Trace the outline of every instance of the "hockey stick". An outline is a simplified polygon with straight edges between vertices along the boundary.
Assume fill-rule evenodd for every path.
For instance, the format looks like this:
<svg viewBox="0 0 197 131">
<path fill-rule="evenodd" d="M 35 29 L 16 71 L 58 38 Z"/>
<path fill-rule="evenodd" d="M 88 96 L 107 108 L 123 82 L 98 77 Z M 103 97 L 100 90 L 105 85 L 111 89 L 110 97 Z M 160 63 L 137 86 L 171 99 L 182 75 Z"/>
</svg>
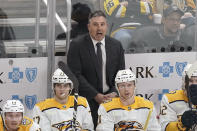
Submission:
<svg viewBox="0 0 197 131">
<path fill-rule="evenodd" d="M 146 131 L 148 126 L 149 121 L 152 113 L 153 109 L 150 109 L 149 112 L 146 122 L 145 121 L 144 131 Z"/>
<path fill-rule="evenodd" d="M 77 123 L 76 125 L 77 111 L 78 96 L 78 86 L 79 84 L 77 79 L 74 74 L 73 74 L 68 66 L 68 64 L 67 66 L 64 62 L 60 61 L 58 62 L 58 66 L 69 78 L 73 82 L 74 90 L 74 104 L 73 119 L 72 130 L 75 131 L 76 129 Z"/>
</svg>

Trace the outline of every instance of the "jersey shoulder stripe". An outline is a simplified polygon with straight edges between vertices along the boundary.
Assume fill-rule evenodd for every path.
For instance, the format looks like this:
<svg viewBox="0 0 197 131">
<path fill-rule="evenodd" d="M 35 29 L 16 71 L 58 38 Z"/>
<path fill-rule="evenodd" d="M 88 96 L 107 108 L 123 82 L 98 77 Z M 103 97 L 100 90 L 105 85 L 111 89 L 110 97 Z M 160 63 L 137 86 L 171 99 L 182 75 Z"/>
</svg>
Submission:
<svg viewBox="0 0 197 131">
<path fill-rule="evenodd" d="M 56 108 L 57 109 L 65 110 L 69 108 L 73 108 L 74 104 L 74 96 L 70 96 L 69 95 L 68 100 L 66 104 L 62 104 L 58 102 L 53 98 L 47 99 L 43 101 L 36 104 L 36 106 L 37 106 L 39 107 L 41 111 L 43 111 Z M 87 108 L 87 104 L 88 106 L 86 98 L 79 96 L 78 99 L 78 106 L 82 106 L 86 108 Z"/>
<path fill-rule="evenodd" d="M 145 99 L 142 97 L 136 96 L 135 99 L 136 103 L 135 101 L 136 106 L 135 104 L 135 109 L 147 108 L 148 109 L 153 109 L 153 105 L 154 106 L 153 102 L 149 101 L 150 100 Z"/>
<path fill-rule="evenodd" d="M 169 103 L 173 103 L 179 101 L 183 101 L 188 102 L 188 99 L 184 93 L 184 91 L 182 90 L 175 90 L 177 91 L 172 91 L 169 93 L 165 94 L 165 95 L 167 98 Z"/>
<path fill-rule="evenodd" d="M 147 100 L 144 99 L 144 98 L 136 96 L 135 99 L 135 103 L 131 105 L 127 106 L 122 105 L 121 101 L 120 103 L 120 99 L 119 97 L 115 98 L 112 99 L 112 101 L 105 103 L 102 104 L 107 112 L 109 112 L 115 110 L 126 110 L 137 109 L 135 110 L 142 109 L 152 109 L 153 107 L 153 103 L 151 101 Z"/>
</svg>

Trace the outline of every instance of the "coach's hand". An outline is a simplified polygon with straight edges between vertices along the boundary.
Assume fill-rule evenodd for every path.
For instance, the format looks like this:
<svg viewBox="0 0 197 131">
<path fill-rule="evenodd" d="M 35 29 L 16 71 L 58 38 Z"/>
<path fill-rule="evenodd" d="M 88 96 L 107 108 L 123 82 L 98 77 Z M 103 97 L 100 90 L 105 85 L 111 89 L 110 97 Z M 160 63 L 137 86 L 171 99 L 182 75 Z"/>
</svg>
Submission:
<svg viewBox="0 0 197 131">
<path fill-rule="evenodd" d="M 98 93 L 94 98 L 96 102 L 100 104 L 106 101 L 107 97 L 104 95 L 100 93 Z"/>
</svg>

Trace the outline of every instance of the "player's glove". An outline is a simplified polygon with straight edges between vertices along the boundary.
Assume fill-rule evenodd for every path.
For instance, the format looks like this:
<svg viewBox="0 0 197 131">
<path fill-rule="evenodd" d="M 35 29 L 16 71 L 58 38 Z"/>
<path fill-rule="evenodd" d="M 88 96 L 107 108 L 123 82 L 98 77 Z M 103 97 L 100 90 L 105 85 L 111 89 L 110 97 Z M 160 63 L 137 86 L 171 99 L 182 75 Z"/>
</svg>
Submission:
<svg viewBox="0 0 197 131">
<path fill-rule="evenodd" d="M 181 118 L 181 121 L 183 125 L 184 126 L 189 129 L 195 124 L 197 124 L 197 111 L 189 110 L 187 112 L 186 110 L 183 114 Z"/>
</svg>

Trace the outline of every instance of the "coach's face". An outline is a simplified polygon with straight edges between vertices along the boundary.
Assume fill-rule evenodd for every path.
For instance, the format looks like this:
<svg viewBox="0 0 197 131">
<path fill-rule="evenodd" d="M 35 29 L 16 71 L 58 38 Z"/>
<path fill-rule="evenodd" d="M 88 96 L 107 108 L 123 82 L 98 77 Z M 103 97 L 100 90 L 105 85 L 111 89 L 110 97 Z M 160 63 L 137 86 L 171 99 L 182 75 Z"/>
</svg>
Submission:
<svg viewBox="0 0 197 131">
<path fill-rule="evenodd" d="M 105 37 L 107 30 L 108 25 L 107 24 L 106 18 L 102 16 L 98 16 L 96 17 L 92 17 L 89 21 L 88 28 L 90 36 L 95 40 L 100 41 Z"/>
</svg>

